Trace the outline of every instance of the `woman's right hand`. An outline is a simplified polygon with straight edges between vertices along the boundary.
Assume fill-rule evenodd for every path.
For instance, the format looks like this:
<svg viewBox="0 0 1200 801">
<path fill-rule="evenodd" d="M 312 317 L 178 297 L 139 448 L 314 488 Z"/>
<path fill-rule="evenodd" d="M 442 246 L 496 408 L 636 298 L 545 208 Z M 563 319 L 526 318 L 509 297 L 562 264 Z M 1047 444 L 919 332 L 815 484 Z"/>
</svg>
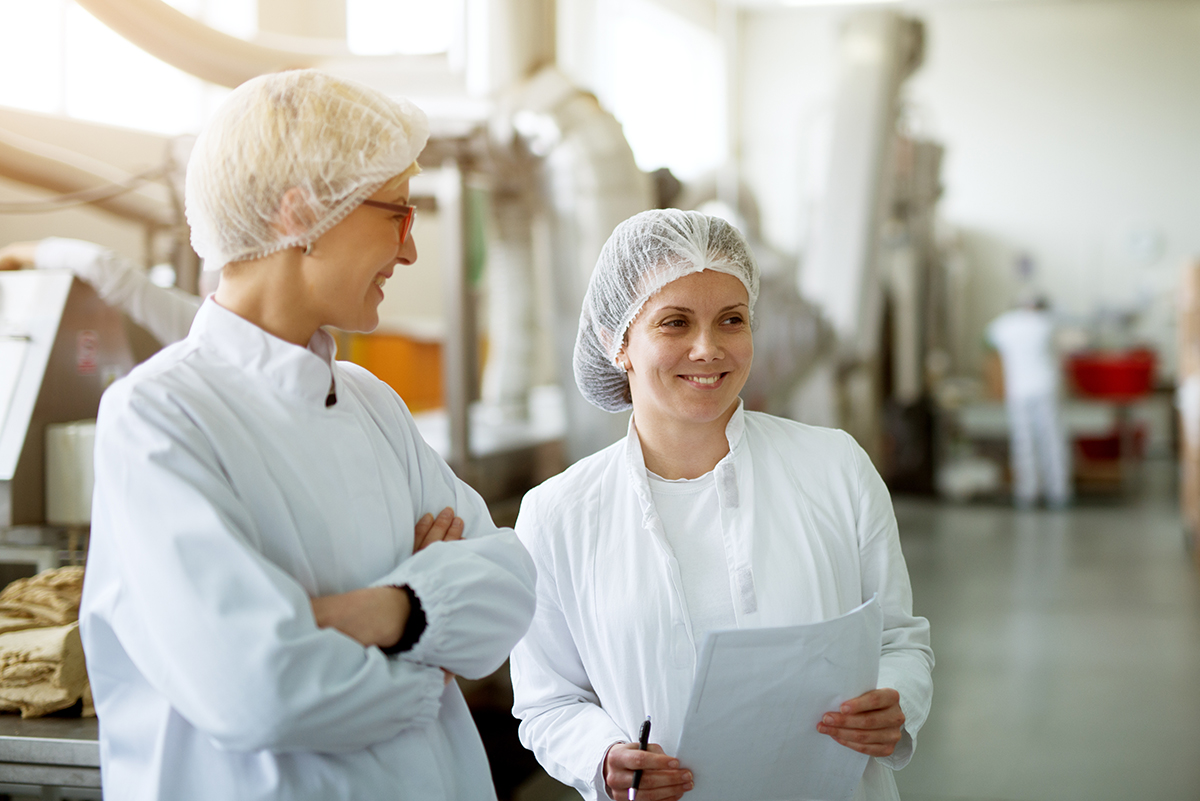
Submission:
<svg viewBox="0 0 1200 801">
<path fill-rule="evenodd" d="M 465 523 L 462 518 L 455 516 L 452 508 L 446 506 L 436 518 L 430 513 L 425 514 L 415 525 L 414 534 L 414 554 L 435 542 L 442 541 L 448 542 L 462 539 L 465 527 Z"/>
<path fill-rule="evenodd" d="M 641 751 L 636 743 L 617 743 L 610 747 L 605 757 L 603 774 L 609 796 L 618 801 L 627 801 L 628 791 L 632 784 L 635 770 L 643 770 L 637 795 L 638 801 L 674 801 L 693 788 L 693 778 L 691 772 L 681 767 L 678 760 L 664 753 L 660 745 L 650 744 L 647 751 Z"/>
</svg>

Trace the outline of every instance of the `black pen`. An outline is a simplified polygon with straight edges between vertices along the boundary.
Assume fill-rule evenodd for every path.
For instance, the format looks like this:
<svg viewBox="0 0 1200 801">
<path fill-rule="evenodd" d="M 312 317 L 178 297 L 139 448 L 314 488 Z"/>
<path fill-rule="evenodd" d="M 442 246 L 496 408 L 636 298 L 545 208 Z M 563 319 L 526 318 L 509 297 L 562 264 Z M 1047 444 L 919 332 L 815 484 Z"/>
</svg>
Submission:
<svg viewBox="0 0 1200 801">
<path fill-rule="evenodd" d="M 646 751 L 648 746 L 651 724 L 650 716 L 647 716 L 641 727 L 639 738 L 639 751 Z M 629 801 L 635 801 L 643 770 L 639 769 L 634 772 L 633 781 L 628 793 L 628 797 Z"/>
</svg>

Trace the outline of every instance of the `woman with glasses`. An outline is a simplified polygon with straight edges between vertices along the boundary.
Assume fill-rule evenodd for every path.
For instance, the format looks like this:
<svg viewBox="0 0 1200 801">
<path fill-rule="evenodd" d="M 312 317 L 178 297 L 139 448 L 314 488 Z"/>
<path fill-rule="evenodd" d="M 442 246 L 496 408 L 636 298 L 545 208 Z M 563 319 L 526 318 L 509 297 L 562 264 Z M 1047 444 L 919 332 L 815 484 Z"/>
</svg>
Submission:
<svg viewBox="0 0 1200 801">
<path fill-rule="evenodd" d="M 495 799 L 484 749 L 452 674 L 482 678 L 501 665 L 533 616 L 533 563 L 511 531 L 496 529 L 482 500 L 422 441 L 401 398 L 365 370 L 334 359 L 334 342 L 323 326 L 370 332 L 393 269 L 416 261 L 408 183 L 428 134 L 426 116 L 410 103 L 313 71 L 293 71 L 256 78 L 232 92 L 198 140 L 187 168 L 186 207 L 194 248 L 221 276 L 216 292 L 201 303 L 186 339 L 162 350 L 104 393 L 97 424 L 93 524 L 80 620 L 101 735 L 101 759 L 106 796 L 127 799 Z"/>
</svg>

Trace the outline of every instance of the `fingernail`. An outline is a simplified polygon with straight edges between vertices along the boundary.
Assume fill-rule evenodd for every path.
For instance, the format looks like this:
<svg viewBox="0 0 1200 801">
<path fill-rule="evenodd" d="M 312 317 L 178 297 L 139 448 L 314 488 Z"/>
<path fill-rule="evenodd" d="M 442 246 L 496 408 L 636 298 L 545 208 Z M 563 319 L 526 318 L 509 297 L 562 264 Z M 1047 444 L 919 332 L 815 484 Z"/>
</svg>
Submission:
<svg viewBox="0 0 1200 801">
<path fill-rule="evenodd" d="M 822 719 L 822 723 L 829 725 L 833 725 L 834 721 L 832 716 L 827 714 Z"/>
<path fill-rule="evenodd" d="M 676 760 L 671 760 L 669 763 L 669 768 L 674 769 L 679 767 L 679 762 Z"/>
<path fill-rule="evenodd" d="M 689 773 L 686 773 L 684 778 L 686 782 L 691 783 L 693 780 L 693 775 Z"/>
</svg>

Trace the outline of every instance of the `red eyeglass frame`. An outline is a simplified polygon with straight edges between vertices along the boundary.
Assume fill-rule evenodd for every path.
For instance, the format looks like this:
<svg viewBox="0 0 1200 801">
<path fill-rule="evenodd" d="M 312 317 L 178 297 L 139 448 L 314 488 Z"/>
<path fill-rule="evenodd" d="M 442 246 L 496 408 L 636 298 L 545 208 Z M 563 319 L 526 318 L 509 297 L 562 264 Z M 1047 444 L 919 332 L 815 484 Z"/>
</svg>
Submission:
<svg viewBox="0 0 1200 801">
<path fill-rule="evenodd" d="M 399 244 L 404 245 L 411 231 L 415 218 L 416 206 L 395 204 L 372 200 L 363 200 L 361 204 L 386 210 L 396 214 L 404 214 L 403 218 L 399 219 Z"/>
</svg>

